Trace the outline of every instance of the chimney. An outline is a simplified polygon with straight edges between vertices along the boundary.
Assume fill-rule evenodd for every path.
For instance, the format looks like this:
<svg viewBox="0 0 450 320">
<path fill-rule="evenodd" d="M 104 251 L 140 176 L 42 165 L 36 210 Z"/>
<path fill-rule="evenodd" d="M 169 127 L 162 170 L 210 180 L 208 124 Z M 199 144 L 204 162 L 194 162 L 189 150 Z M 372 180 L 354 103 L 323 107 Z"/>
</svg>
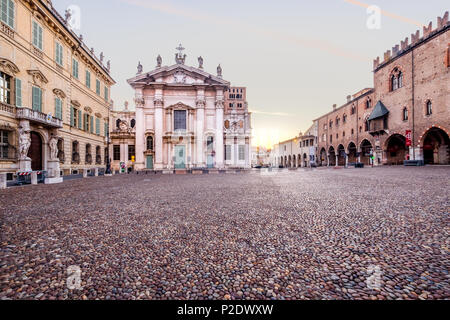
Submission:
<svg viewBox="0 0 450 320">
<path fill-rule="evenodd" d="M 334 112 L 337 108 L 337 104 L 333 104 L 333 110 Z"/>
</svg>

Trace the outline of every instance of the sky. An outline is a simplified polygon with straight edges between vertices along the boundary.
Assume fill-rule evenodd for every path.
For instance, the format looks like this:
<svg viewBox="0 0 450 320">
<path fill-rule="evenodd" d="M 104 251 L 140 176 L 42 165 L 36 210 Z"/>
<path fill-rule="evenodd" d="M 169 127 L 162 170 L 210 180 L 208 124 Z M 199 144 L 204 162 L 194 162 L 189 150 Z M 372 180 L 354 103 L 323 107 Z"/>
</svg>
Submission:
<svg viewBox="0 0 450 320">
<path fill-rule="evenodd" d="M 97 53 L 104 52 L 105 60 L 111 60 L 111 74 L 117 83 L 112 89 L 111 94 L 116 109 L 122 109 L 126 100 L 133 106 L 134 92 L 125 80 L 136 75 L 138 61 L 142 63 L 145 72 L 153 70 L 156 65 L 156 57 L 161 54 L 164 66 L 174 64 L 175 49 L 181 42 L 187 55 L 186 65 L 197 66 L 197 56 L 203 56 L 205 71 L 215 74 L 218 64 L 222 65 L 224 79 L 230 81 L 232 86 L 247 86 L 247 98 L 252 116 L 253 144 L 269 147 L 274 144 L 294 137 L 311 126 L 313 120 L 332 110 L 332 104 L 344 105 L 347 96 L 373 85 L 373 60 L 419 29 L 431 20 L 436 28 L 436 18 L 449 10 L 448 0 L 358 0 L 229 0 L 225 1 L 209 0 L 53 0 L 53 5 L 62 15 L 67 7 L 74 5 L 80 7 L 80 30 L 74 31 L 83 34 L 85 43 Z M 367 6 L 376 5 L 381 9 L 379 29 L 369 28 L 366 22 L 376 22 L 373 13 L 367 13 Z"/>
</svg>

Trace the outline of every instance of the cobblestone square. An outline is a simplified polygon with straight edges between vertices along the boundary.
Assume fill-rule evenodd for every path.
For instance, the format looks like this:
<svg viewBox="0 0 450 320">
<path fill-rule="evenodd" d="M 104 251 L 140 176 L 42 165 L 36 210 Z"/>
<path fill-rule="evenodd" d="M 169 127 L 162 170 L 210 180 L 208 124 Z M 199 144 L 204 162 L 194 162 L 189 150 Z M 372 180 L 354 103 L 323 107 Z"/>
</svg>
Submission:
<svg viewBox="0 0 450 320">
<path fill-rule="evenodd" d="M 61 184 L 18 187 L 0 191 L 1 244 L 0 259 L 0 299 L 450 299 L 449 273 L 449 195 L 450 167 L 405 168 L 401 166 L 359 169 L 327 169 L 287 171 L 267 174 L 251 173 L 207 175 L 121 175 L 73 180 Z M 69 266 L 80 267 L 81 289 L 71 289 L 67 287 Z"/>
</svg>

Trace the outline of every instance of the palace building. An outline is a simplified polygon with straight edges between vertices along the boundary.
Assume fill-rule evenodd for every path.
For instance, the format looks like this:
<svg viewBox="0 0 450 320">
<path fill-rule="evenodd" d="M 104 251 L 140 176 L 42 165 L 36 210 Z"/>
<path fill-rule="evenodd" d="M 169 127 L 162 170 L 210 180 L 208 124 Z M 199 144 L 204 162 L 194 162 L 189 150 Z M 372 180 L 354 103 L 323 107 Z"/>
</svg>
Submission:
<svg viewBox="0 0 450 320">
<path fill-rule="evenodd" d="M 444 16 L 437 19 L 437 26 L 434 30 L 431 21 L 428 26 L 423 28 L 423 35 L 418 31 L 385 53 L 383 61 L 378 58 L 374 61 L 374 88 L 365 89 L 352 96 L 348 96 L 346 104 L 338 108 L 334 105 L 333 110 L 318 119 L 318 156 L 320 165 L 343 166 L 350 163 L 361 162 L 365 164 L 382 165 L 403 164 L 403 160 L 418 160 L 428 164 L 450 164 L 450 33 L 449 14 L 447 11 Z"/>
<path fill-rule="evenodd" d="M 20 171 L 47 171 L 54 182 L 58 182 L 61 174 L 77 173 L 81 169 L 89 169 L 105 165 L 108 156 L 107 143 L 109 130 L 110 88 L 115 83 L 110 74 L 110 62 L 104 63 L 103 52 L 97 58 L 93 48 L 89 49 L 83 41 L 83 37 L 75 34 L 70 28 L 71 14 L 67 11 L 64 18 L 54 9 L 50 0 L 2 0 L 0 4 L 1 19 L 0 38 L 0 172 L 9 173 L 8 178 L 13 179 L 14 174 Z"/>
<path fill-rule="evenodd" d="M 251 116 L 246 99 L 246 87 L 230 87 L 230 83 L 222 78 L 222 67 L 218 66 L 216 75 L 205 72 L 203 68 L 203 57 L 198 58 L 198 68 L 185 65 L 186 55 L 181 53 L 183 49 L 180 44 L 179 52 L 175 54 L 175 64 L 168 66 L 162 66 L 162 58 L 158 56 L 156 69 L 143 73 L 143 67 L 139 62 L 137 75 L 127 81 L 135 91 L 136 112 L 123 114 L 115 113 L 115 130 L 112 134 L 113 154 L 113 166 L 116 171 L 119 162 L 128 162 L 131 158 L 130 145 L 135 159 L 133 165 L 135 170 L 184 170 L 200 168 L 204 169 L 251 168 Z M 132 118 L 133 122 L 125 120 L 125 118 Z M 130 139 L 134 135 L 134 143 Z M 126 134 L 126 139 L 120 136 Z"/>
</svg>

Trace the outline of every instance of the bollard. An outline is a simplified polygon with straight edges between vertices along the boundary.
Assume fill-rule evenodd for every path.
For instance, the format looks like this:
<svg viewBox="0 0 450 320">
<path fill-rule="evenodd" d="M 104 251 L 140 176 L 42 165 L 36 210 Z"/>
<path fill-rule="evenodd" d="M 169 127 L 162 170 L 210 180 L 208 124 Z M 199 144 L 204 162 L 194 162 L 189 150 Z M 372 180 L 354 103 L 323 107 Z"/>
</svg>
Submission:
<svg viewBox="0 0 450 320">
<path fill-rule="evenodd" d="M 32 185 L 36 185 L 38 184 L 37 179 L 37 172 L 33 171 L 32 173 L 31 171 L 31 183 Z"/>
<path fill-rule="evenodd" d="M 0 173 L 0 189 L 6 189 L 7 187 L 7 174 L 5 173 Z"/>
</svg>

